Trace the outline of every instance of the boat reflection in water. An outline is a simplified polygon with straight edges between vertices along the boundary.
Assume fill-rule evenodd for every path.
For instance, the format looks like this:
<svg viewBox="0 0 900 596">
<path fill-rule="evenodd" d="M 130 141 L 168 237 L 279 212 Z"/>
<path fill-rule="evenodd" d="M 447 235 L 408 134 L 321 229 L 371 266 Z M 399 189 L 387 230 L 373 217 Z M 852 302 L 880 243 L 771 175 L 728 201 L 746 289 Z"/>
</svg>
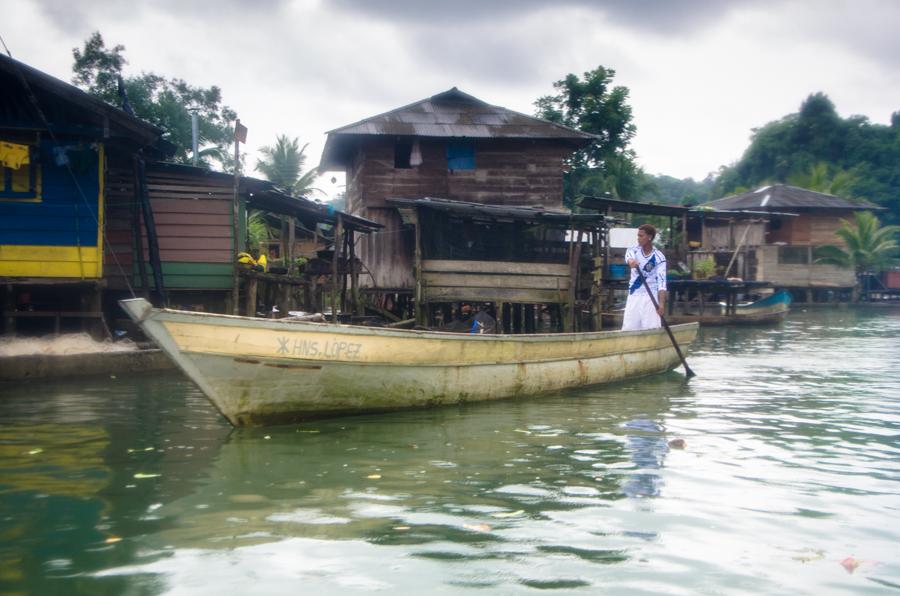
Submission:
<svg viewBox="0 0 900 596">
<path fill-rule="evenodd" d="M 663 420 L 669 404 L 663 394 L 681 385 L 679 374 L 656 376 L 648 388 L 631 385 L 586 390 L 523 402 L 508 402 L 319 421 L 267 429 L 238 429 L 231 433 L 196 491 L 154 509 L 153 516 L 174 521 L 139 542 L 148 559 L 138 564 L 107 570 L 102 575 L 156 574 L 175 586 L 207 574 L 214 583 L 247 582 L 247 568 L 268 580 L 301 578 L 312 586 L 412 588 L 423 577 L 445 576 L 447 563 L 466 562 L 450 583 L 509 587 L 510 575 L 548 582 L 572 581 L 563 569 L 536 571 L 530 565 L 554 554 L 592 563 L 613 564 L 628 560 L 634 544 L 653 539 L 654 530 L 636 523 L 626 502 L 660 495 L 666 441 Z"/>
</svg>

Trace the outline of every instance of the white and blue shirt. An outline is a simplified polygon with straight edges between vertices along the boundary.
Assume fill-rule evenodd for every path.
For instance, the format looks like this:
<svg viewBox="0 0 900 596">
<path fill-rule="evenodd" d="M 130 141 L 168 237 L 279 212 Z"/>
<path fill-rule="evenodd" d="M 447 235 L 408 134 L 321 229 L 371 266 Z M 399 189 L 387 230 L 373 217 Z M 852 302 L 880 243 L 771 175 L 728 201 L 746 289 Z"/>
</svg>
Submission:
<svg viewBox="0 0 900 596">
<path fill-rule="evenodd" d="M 625 258 L 626 265 L 629 259 L 635 259 L 638 263 L 650 289 L 655 296 L 661 291 L 667 291 L 666 279 L 667 271 L 665 256 L 658 249 L 653 248 L 650 255 L 644 255 L 643 251 L 639 245 L 626 249 Z M 631 276 L 629 286 L 629 294 L 634 294 L 641 286 L 641 279 L 635 269 L 630 268 Z"/>
</svg>

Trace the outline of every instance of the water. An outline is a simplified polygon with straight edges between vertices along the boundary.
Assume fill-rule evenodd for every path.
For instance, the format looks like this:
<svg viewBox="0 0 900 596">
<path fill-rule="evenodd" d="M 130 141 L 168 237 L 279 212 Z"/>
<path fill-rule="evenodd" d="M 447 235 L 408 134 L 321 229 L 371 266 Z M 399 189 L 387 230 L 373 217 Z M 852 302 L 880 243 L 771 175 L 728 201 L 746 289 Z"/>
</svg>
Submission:
<svg viewBox="0 0 900 596">
<path fill-rule="evenodd" d="M 325 421 L 267 429 L 232 430 L 193 386 L 176 373 L 0 386 L 0 594 L 126 594 L 467 593 L 752 594 L 897 593 L 900 589 L 900 317 L 897 312 L 834 311 L 796 312 L 780 328 L 704 329 L 689 358 L 698 376 L 686 384 L 679 373 L 537 399 Z M 685 449 L 669 447 L 672 439 L 684 439 Z"/>
</svg>

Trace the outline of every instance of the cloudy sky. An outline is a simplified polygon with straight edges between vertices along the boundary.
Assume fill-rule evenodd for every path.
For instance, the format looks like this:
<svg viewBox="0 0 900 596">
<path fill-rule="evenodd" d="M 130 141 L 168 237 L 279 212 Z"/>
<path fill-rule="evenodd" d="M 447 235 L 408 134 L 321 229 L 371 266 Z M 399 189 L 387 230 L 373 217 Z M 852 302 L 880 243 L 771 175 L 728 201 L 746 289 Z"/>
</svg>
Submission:
<svg viewBox="0 0 900 596">
<path fill-rule="evenodd" d="M 4 0 L 0 32 L 14 57 L 64 80 L 71 80 L 72 50 L 98 29 L 108 45 L 126 45 L 127 74 L 151 71 L 201 86 L 220 85 L 226 102 L 249 128 L 248 149 L 252 152 L 284 133 L 308 143 L 309 165 L 318 164 L 327 131 L 455 87 L 491 103 L 531 115 L 535 98 L 552 92 L 552 81 L 602 65 L 616 71 L 615 84 L 628 86 L 638 133 L 632 145 L 647 172 L 699 179 L 740 158 L 753 128 L 797 110 L 804 98 L 818 90 L 830 95 L 841 115 L 861 114 L 884 124 L 900 106 L 900 3 L 895 0 L 461 0 L 273 0 L 196 2 L 192 0 Z M 337 190 L 326 175 L 320 185 L 330 193 Z"/>
</svg>

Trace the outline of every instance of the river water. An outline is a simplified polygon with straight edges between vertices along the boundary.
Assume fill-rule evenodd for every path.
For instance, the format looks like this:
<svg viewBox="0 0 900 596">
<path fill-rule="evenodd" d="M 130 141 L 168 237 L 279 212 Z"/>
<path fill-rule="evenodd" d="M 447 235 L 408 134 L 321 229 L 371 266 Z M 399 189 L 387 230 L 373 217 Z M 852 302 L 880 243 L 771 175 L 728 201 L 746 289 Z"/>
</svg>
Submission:
<svg viewBox="0 0 900 596">
<path fill-rule="evenodd" d="M 687 384 L 679 372 L 535 399 L 333 420 L 264 429 L 233 430 L 193 386 L 176 373 L 0 386 L 0 594 L 278 594 L 323 593 L 452 594 L 456 593 L 759 594 L 898 593 L 900 581 L 900 311 L 817 310 L 796 312 L 779 327 L 703 329 L 688 358 L 698 375 Z"/>
</svg>

